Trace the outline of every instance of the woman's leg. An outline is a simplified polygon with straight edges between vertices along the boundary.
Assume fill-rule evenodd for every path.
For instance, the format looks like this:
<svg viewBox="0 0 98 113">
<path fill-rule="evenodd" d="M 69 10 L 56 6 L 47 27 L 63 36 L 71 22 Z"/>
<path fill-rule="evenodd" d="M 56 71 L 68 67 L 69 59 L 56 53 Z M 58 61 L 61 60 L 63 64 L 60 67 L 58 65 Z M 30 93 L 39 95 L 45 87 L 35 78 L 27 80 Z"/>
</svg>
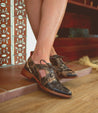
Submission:
<svg viewBox="0 0 98 113">
<path fill-rule="evenodd" d="M 31 26 L 33 31 L 36 38 L 37 40 L 38 37 L 40 24 L 41 16 L 41 12 L 42 4 L 43 0 L 25 0 L 26 8 L 26 9 L 30 23 Z M 50 54 L 51 56 L 57 54 L 54 48 L 52 47 Z"/>
<path fill-rule="evenodd" d="M 35 63 L 40 63 L 40 59 L 44 59 L 45 61 L 49 63 L 51 61 L 49 60 L 50 54 L 51 48 L 52 48 L 55 37 L 58 30 L 62 21 L 65 11 L 67 3 L 67 0 L 43 0 L 43 2 L 41 12 L 41 19 L 39 31 L 37 42 L 37 44 L 33 55 L 32 58 Z"/>
<path fill-rule="evenodd" d="M 67 3 L 67 0 L 43 0 L 41 11 L 41 18 L 40 25 L 39 30 L 36 31 L 35 34 L 39 33 L 38 34 L 37 44 L 35 50 L 33 54 L 27 61 L 22 71 L 22 73 L 25 77 L 32 78 L 37 82 L 42 89 L 50 93 L 60 96 L 70 98 L 72 94 L 70 90 L 62 85 L 58 80 L 55 72 L 53 68 L 52 70 L 52 65 L 50 65 L 46 63 L 48 65 L 42 65 L 40 64 L 40 60 L 43 59 L 47 62 L 50 63 L 49 59 L 50 57 L 50 52 L 52 48 L 55 37 L 61 23 L 62 19 L 63 18 Z M 30 13 L 29 14 L 29 10 L 28 10 L 29 16 L 31 19 L 31 23 L 33 19 L 30 17 L 34 16 L 37 14 L 34 15 L 33 14 L 32 12 Z M 37 30 L 39 24 L 36 23 L 35 25 Z M 32 6 L 27 5 L 28 9 L 31 8 L 34 6 Z M 38 23 L 40 19 L 36 18 L 38 19 Z M 32 25 L 34 25 L 33 23 Z M 36 64 L 37 62 L 37 66 Z M 40 3 L 40 0 L 39 1 Z"/>
<path fill-rule="evenodd" d="M 39 31 L 41 17 L 41 13 L 42 1 L 44 0 L 24 0 L 26 5 L 26 11 L 28 16 L 29 22 L 30 20 L 30 24 L 31 26 L 33 31 L 36 38 L 37 40 Z"/>
</svg>

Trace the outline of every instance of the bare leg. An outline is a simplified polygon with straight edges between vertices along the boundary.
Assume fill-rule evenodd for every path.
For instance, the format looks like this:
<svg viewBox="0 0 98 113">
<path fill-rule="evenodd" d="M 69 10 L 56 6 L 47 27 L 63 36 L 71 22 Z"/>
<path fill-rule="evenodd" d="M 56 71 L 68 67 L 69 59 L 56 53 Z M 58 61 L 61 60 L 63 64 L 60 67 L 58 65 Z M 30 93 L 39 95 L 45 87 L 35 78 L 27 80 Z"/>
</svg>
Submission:
<svg viewBox="0 0 98 113">
<path fill-rule="evenodd" d="M 41 16 L 41 10 L 42 4 L 42 0 L 25 0 L 26 7 L 26 11 L 28 15 L 28 20 L 29 18 L 30 24 L 31 26 L 33 31 L 36 38 L 37 40 L 39 31 Z"/>
<path fill-rule="evenodd" d="M 36 63 L 40 63 L 40 59 L 44 59 L 46 62 L 50 63 L 49 59 L 50 55 L 50 51 L 52 50 L 55 54 L 55 51 L 52 46 L 53 46 L 54 39 L 58 30 L 60 25 L 63 18 L 67 3 L 67 0 L 61 0 L 63 1 L 57 0 L 52 0 L 54 1 L 48 0 L 43 0 L 43 2 L 38 0 L 33 0 L 31 1 L 25 0 L 26 4 L 27 11 L 31 26 L 34 31 L 35 36 L 38 38 L 36 48 L 34 53 L 32 57 L 32 60 Z M 46 76 L 45 75 L 45 71 L 44 70 L 40 70 L 42 71 L 40 72 L 42 77 Z M 38 8 L 35 13 L 32 12 L 34 12 L 36 7 Z M 29 4 L 35 4 L 35 7 L 34 7 L 31 5 Z"/>
<path fill-rule="evenodd" d="M 37 42 L 35 50 L 33 54 L 28 60 L 25 65 L 25 66 L 22 71 L 22 74 L 27 77 L 32 78 L 34 78 L 39 85 L 42 89 L 51 93 L 54 94 L 64 97 L 68 97 L 68 99 L 72 95 L 70 90 L 69 89 L 65 87 L 61 84 L 60 83 L 56 77 L 56 73 L 55 73 L 54 69 L 50 68 L 49 64 L 46 64 L 49 63 L 50 63 L 49 57 L 50 59 L 50 55 L 51 49 L 54 53 L 53 44 L 55 37 L 60 25 L 64 15 L 67 3 L 68 0 L 42 0 L 42 5 L 36 10 L 38 11 L 36 15 L 36 13 L 34 13 L 35 15 L 31 12 L 29 12 L 30 10 L 28 10 L 29 16 L 29 19 L 31 23 L 32 24 L 32 28 L 33 30 L 33 26 L 35 30 L 35 35 L 38 36 Z M 43 59 L 48 63 L 45 63 L 46 66 L 38 65 L 39 64 L 41 59 Z M 36 21 L 39 23 L 32 23 L 33 22 L 33 16 L 37 15 L 38 16 L 37 18 L 38 20 Z M 31 8 L 32 9 L 33 6 L 31 6 L 27 5 L 28 8 L 27 9 Z M 40 12 L 41 15 L 39 17 L 38 12 Z M 35 0 L 36 2 L 35 3 L 37 3 L 39 0 Z M 40 77 L 46 77 L 42 79 Z M 34 0 L 31 1 L 32 2 L 33 2 L 34 4 Z M 34 18 L 35 21 L 36 19 L 36 18 Z M 38 5 L 38 4 L 35 5 L 39 6 Z M 40 22 L 40 27 L 39 25 Z M 31 0 L 27 0 L 29 1 Z M 41 3 L 40 0 L 39 1 Z M 39 26 L 39 30 L 38 28 Z M 33 63 L 32 61 L 33 59 Z M 36 27 L 36 30 L 35 28 Z M 35 27 L 34 26 L 35 25 Z"/>
<path fill-rule="evenodd" d="M 39 31 L 41 16 L 41 12 L 42 4 L 43 0 L 25 0 L 26 8 L 26 9 L 30 23 L 31 26 L 33 31 L 36 38 L 37 40 L 38 38 Z M 52 47 L 50 54 L 51 56 L 57 54 L 54 48 Z"/>
<path fill-rule="evenodd" d="M 42 11 L 40 26 L 38 38 L 37 43 L 34 54 L 33 54 L 32 58 L 35 63 L 40 63 L 40 59 L 44 59 L 45 61 L 50 62 L 49 59 L 51 49 L 53 45 L 54 39 L 61 23 L 64 15 L 67 3 L 67 0 L 51 0 L 53 1 L 49 0 L 43 0 L 42 8 L 41 12 Z"/>
<path fill-rule="evenodd" d="M 57 55 L 57 54 L 53 46 L 52 46 L 50 54 L 50 56 Z"/>
</svg>

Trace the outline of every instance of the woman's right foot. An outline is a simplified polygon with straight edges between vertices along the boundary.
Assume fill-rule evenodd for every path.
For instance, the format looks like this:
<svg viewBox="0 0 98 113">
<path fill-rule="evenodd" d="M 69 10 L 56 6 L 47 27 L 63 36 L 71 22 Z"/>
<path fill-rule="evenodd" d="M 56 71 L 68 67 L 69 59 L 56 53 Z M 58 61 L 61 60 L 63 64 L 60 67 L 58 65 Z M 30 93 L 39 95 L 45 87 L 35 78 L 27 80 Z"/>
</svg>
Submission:
<svg viewBox="0 0 98 113">
<path fill-rule="evenodd" d="M 71 91 L 67 88 L 62 85 L 64 84 L 61 84 L 57 77 L 56 72 L 55 74 L 54 68 L 51 63 L 47 63 L 46 61 L 42 60 L 41 59 L 41 63 L 42 61 L 46 63 L 47 64 L 43 64 L 39 63 L 41 64 L 36 64 L 32 61 L 31 56 L 27 61 L 21 73 L 26 77 L 30 79 L 32 79 L 32 77 L 35 81 L 36 79 L 36 81 L 42 89 L 50 93 L 63 97 L 70 98 L 72 95 Z M 45 70 L 46 74 L 46 76 L 42 77 L 40 75 L 40 70 Z"/>
<path fill-rule="evenodd" d="M 57 74 L 59 78 L 70 78 L 68 79 L 72 78 L 76 78 L 77 76 L 77 74 L 72 70 L 68 67 L 67 67 L 62 58 L 62 56 L 55 54 L 57 55 L 50 56 L 50 61 L 52 64 L 56 69 Z M 34 53 L 34 51 L 31 51 L 30 54 L 31 57 Z"/>
<path fill-rule="evenodd" d="M 58 55 L 52 55 L 54 56 L 50 56 L 50 60 L 52 64 L 57 70 L 57 72 L 56 70 L 57 74 L 60 78 L 64 77 L 62 78 L 76 78 L 77 76 L 77 74 L 72 70 L 68 67 L 66 65 L 62 58 L 62 56 Z"/>
</svg>

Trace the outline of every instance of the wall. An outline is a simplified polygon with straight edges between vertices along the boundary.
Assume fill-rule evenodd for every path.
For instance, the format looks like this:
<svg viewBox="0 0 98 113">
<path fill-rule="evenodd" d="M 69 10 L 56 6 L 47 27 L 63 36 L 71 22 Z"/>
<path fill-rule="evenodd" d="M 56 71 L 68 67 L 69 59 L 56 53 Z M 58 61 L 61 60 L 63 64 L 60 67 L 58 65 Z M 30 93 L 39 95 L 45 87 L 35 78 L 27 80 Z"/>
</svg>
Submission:
<svg viewBox="0 0 98 113">
<path fill-rule="evenodd" d="M 30 54 L 30 51 L 33 51 L 35 47 L 36 43 L 36 40 L 30 25 L 28 18 L 27 19 L 27 41 L 26 54 L 26 56 L 27 60 Z"/>
</svg>

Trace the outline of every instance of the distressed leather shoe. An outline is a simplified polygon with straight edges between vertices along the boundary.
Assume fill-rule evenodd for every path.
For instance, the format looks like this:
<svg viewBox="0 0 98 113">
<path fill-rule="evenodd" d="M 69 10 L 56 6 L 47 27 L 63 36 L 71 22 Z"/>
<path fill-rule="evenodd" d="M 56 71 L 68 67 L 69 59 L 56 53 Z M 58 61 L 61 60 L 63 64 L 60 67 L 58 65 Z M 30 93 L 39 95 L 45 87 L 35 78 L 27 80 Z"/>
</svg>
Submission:
<svg viewBox="0 0 98 113">
<path fill-rule="evenodd" d="M 77 77 L 77 73 L 76 75 L 75 72 L 68 67 L 67 67 L 62 58 L 62 56 L 58 55 L 52 55 L 54 56 L 50 56 L 50 60 L 53 66 L 56 68 L 57 76 L 61 78 L 73 78 Z M 31 51 L 30 56 L 34 55 L 33 54 L 33 51 Z"/>
<path fill-rule="evenodd" d="M 63 97 L 70 98 L 72 94 L 70 90 L 67 88 L 63 86 L 64 85 L 60 83 L 54 70 L 54 68 L 51 63 L 47 63 L 46 61 L 42 60 L 41 59 L 40 64 L 36 64 L 32 61 L 31 56 L 27 61 L 21 73 L 22 74 L 26 77 L 30 79 L 32 79 L 32 78 L 38 83 L 41 88 L 42 89 L 46 91 L 55 95 L 57 95 Z M 46 75 L 45 77 L 41 77 L 39 71 L 40 70 L 45 70 L 46 74 Z M 41 63 L 42 61 L 46 63 L 47 64 L 43 64 Z"/>
<path fill-rule="evenodd" d="M 76 75 L 75 72 L 70 69 L 70 68 L 66 66 L 62 58 L 62 56 L 56 55 L 52 55 L 54 56 L 50 56 L 50 60 L 53 66 L 56 66 L 54 67 L 58 70 L 56 70 L 58 76 L 60 77 L 69 78 L 73 78 L 77 77 L 77 73 Z"/>
</svg>

